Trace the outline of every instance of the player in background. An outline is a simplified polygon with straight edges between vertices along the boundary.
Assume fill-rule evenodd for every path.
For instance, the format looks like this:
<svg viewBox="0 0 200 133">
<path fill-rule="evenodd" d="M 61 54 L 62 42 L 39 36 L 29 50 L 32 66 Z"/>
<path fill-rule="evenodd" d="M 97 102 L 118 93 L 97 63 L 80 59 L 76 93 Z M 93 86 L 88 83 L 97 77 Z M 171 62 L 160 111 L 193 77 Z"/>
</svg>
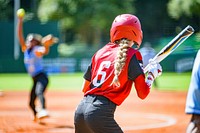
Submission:
<svg viewBox="0 0 200 133">
<path fill-rule="evenodd" d="M 186 114 L 191 114 L 191 119 L 186 132 L 189 133 L 200 133 L 200 50 L 199 50 L 196 56 L 193 67 L 191 78 L 190 84 L 188 92 L 186 101 L 186 105 L 185 110 Z"/>
<path fill-rule="evenodd" d="M 46 101 L 45 96 L 44 94 L 49 81 L 48 78 L 47 74 L 43 68 L 42 61 L 44 55 L 48 54 L 50 46 L 58 42 L 58 38 L 57 38 L 50 34 L 44 37 L 43 37 L 39 34 L 31 33 L 27 36 L 26 41 L 24 40 L 23 31 L 23 16 L 18 16 L 18 22 L 17 29 L 19 42 L 21 46 L 21 49 L 24 54 L 24 61 L 25 67 L 27 71 L 32 78 L 33 82 L 33 85 L 30 94 L 30 99 L 29 103 L 31 110 L 32 108 L 34 119 L 32 120 L 36 121 L 37 119 L 41 119 L 49 116 L 48 112 L 46 109 Z M 36 98 L 38 98 L 40 102 L 41 109 L 37 111 L 36 108 L 35 104 Z"/>
<path fill-rule="evenodd" d="M 142 48 L 139 49 L 140 52 L 142 56 L 143 62 L 143 67 L 145 68 L 149 63 L 150 59 L 153 59 L 156 54 L 156 51 L 151 47 L 151 43 L 149 42 L 145 42 Z M 154 83 L 153 83 L 156 89 L 158 86 L 156 80 L 154 80 Z"/>
<path fill-rule="evenodd" d="M 130 14 L 123 14 L 116 17 L 113 22 L 110 31 L 110 39 L 111 41 L 93 55 L 91 63 L 85 73 L 84 76 L 85 82 L 84 80 L 83 87 L 84 97 L 79 104 L 75 112 L 74 120 L 75 130 L 76 133 L 122 133 L 123 131 L 117 123 L 114 118 L 114 113 L 117 106 L 121 105 L 124 100 L 126 99 L 130 92 L 133 84 L 134 84 L 138 97 L 142 99 L 146 98 L 150 91 L 151 86 L 154 80 L 162 73 L 162 69 L 159 63 L 151 62 L 151 66 L 146 78 L 143 72 L 142 63 L 142 57 L 139 51 L 131 47 L 135 45 L 139 48 L 142 41 L 143 35 L 139 19 L 135 16 Z"/>
</svg>

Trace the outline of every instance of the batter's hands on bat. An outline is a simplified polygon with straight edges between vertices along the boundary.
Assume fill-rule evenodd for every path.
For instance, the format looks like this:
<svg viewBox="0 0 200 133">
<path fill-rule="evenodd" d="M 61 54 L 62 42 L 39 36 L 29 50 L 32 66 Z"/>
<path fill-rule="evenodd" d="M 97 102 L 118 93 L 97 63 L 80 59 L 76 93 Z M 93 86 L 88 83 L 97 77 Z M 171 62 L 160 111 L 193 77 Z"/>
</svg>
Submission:
<svg viewBox="0 0 200 133">
<path fill-rule="evenodd" d="M 151 59 L 150 58 L 149 63 L 150 64 L 148 74 L 153 75 L 151 76 L 155 79 L 161 75 L 162 73 L 162 68 L 160 64 L 156 62 Z"/>
<path fill-rule="evenodd" d="M 53 36 L 53 35 L 50 34 L 42 38 L 42 43 L 44 46 L 48 46 L 49 47 L 58 42 L 60 40 L 58 38 Z"/>
</svg>

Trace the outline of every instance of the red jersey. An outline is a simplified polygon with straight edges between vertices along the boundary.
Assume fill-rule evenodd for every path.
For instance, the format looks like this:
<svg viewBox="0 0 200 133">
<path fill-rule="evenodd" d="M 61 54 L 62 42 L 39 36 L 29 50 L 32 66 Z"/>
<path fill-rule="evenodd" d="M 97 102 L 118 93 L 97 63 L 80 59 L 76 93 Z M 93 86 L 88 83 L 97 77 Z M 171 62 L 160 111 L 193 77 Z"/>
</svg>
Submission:
<svg viewBox="0 0 200 133">
<path fill-rule="evenodd" d="M 135 79 L 139 79 L 138 82 L 142 83 L 141 87 L 143 87 L 142 89 L 137 85 L 135 86 L 138 93 L 141 93 L 141 91 L 144 91 L 145 98 L 149 92 L 149 87 L 146 85 L 143 71 L 139 64 L 139 63 L 138 59 L 142 61 L 142 57 L 139 51 L 136 50 L 132 48 L 128 48 L 127 54 L 127 58 L 124 66 L 119 76 L 118 76 L 120 84 L 119 88 L 113 85 L 112 86 L 112 82 L 114 77 L 114 63 L 118 53 L 119 45 L 112 43 L 108 43 L 108 44 L 98 51 L 95 54 L 92 58 L 92 60 L 91 64 L 89 68 L 84 76 L 86 80 L 90 81 L 90 86 L 85 90 L 84 95 L 92 94 L 97 95 L 101 95 L 107 98 L 116 104 L 119 105 L 124 101 L 129 94 L 132 87 L 133 82 L 134 82 L 138 81 Z M 137 65 L 137 70 L 132 71 L 129 64 L 132 61 L 132 64 Z M 137 58 L 137 59 L 133 61 L 132 60 L 133 56 Z M 142 94 L 137 94 L 140 95 Z"/>
</svg>

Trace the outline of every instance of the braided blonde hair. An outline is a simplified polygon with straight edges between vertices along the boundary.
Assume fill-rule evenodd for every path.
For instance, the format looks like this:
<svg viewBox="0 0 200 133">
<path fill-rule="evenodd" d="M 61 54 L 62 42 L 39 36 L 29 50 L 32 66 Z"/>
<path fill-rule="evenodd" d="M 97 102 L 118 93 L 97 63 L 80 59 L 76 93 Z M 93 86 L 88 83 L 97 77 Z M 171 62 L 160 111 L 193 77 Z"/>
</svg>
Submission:
<svg viewBox="0 0 200 133">
<path fill-rule="evenodd" d="M 120 48 L 119 49 L 117 55 L 117 57 L 115 61 L 114 67 L 115 71 L 114 69 L 114 75 L 115 75 L 113 80 L 112 83 L 113 84 L 119 87 L 120 85 L 120 83 L 118 77 L 121 72 L 123 67 L 124 67 L 127 56 L 127 52 L 129 45 L 129 43 L 130 41 L 126 39 L 121 39 L 119 43 Z"/>
</svg>

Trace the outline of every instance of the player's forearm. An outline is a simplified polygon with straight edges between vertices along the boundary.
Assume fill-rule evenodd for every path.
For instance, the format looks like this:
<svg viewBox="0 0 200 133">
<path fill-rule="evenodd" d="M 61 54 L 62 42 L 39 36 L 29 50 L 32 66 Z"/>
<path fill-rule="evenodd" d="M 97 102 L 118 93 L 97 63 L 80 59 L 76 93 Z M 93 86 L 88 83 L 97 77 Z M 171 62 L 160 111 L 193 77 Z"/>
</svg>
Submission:
<svg viewBox="0 0 200 133">
<path fill-rule="evenodd" d="M 90 81 L 86 80 L 85 80 L 82 87 L 82 91 L 85 93 L 87 91 L 90 84 Z"/>
<path fill-rule="evenodd" d="M 145 82 L 145 78 L 144 75 L 139 75 L 134 81 L 135 85 L 134 83 L 136 91 L 139 98 L 144 99 L 147 97 L 150 91 L 150 86 Z"/>
<path fill-rule="evenodd" d="M 18 35 L 17 33 L 19 41 L 19 42 L 21 46 L 23 53 L 25 51 L 26 47 L 24 38 L 23 33 L 23 22 L 22 18 L 19 18 L 18 20 L 17 31 Z"/>
<path fill-rule="evenodd" d="M 45 48 L 44 55 L 47 55 L 49 52 L 49 46 L 44 46 Z"/>
</svg>

